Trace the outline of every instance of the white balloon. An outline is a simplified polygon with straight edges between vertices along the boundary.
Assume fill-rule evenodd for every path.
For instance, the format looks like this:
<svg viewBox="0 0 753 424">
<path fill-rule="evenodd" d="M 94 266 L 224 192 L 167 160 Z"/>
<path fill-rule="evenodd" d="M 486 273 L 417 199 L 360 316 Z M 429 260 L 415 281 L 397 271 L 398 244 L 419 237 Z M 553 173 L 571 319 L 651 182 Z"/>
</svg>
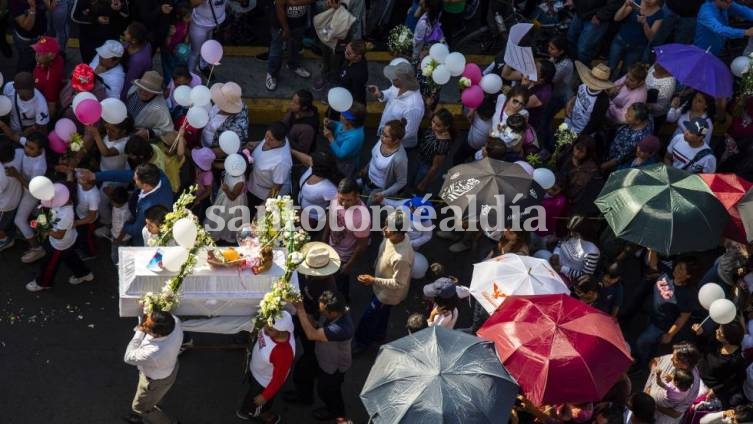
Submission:
<svg viewBox="0 0 753 424">
<path fill-rule="evenodd" d="M 497 94 L 501 89 L 503 85 L 503 82 L 500 76 L 496 74 L 488 74 L 483 76 L 479 84 L 482 89 L 485 93 L 492 94 Z"/>
<path fill-rule="evenodd" d="M 546 168 L 538 168 L 533 171 L 533 180 L 539 184 L 542 188 L 546 190 L 550 188 L 555 185 L 556 179 L 554 173 L 550 170 Z"/>
<path fill-rule="evenodd" d="M 203 85 L 197 85 L 191 89 L 190 96 L 191 101 L 193 106 L 205 106 L 210 104 L 211 100 L 211 94 L 209 88 Z"/>
<path fill-rule="evenodd" d="M 97 100 L 95 95 L 94 95 L 90 92 L 81 92 L 77 94 L 73 97 L 71 108 L 74 112 L 77 108 L 78 104 L 84 100 L 89 99 Z"/>
<path fill-rule="evenodd" d="M 125 104 L 120 99 L 114 98 L 108 98 L 101 101 L 102 111 L 101 117 L 107 123 L 116 125 L 122 123 L 127 117 L 127 109 Z"/>
<path fill-rule="evenodd" d="M 440 64 L 434 70 L 432 74 L 432 78 L 435 83 L 439 85 L 443 85 L 450 81 L 451 75 L 449 70 L 446 65 Z"/>
<path fill-rule="evenodd" d="M 715 283 L 705 283 L 699 290 L 698 293 L 698 298 L 699 302 L 703 308 L 708 310 L 710 308 L 714 301 L 725 298 L 725 293 L 722 287 Z"/>
<path fill-rule="evenodd" d="M 238 152 L 240 148 L 241 142 L 239 136 L 235 132 L 231 131 L 225 131 L 220 134 L 219 139 L 219 143 L 220 147 L 225 154 L 230 155 Z"/>
<path fill-rule="evenodd" d="M 426 68 L 429 64 L 429 63 L 433 61 L 433 59 L 430 55 L 426 55 L 422 60 L 420 64 L 420 69 L 422 70 Z"/>
<path fill-rule="evenodd" d="M 51 180 L 44 176 L 36 176 L 31 179 L 29 183 L 29 191 L 31 195 L 35 198 L 39 200 L 49 201 L 52 200 L 55 194 L 55 189 L 53 184 Z"/>
<path fill-rule="evenodd" d="M 462 75 L 465 69 L 466 60 L 463 54 L 458 52 L 452 52 L 447 56 L 445 60 L 445 64 L 450 72 L 451 76 L 456 77 Z"/>
<path fill-rule="evenodd" d="M 173 98 L 178 105 L 185 107 L 189 107 L 191 104 L 191 88 L 186 85 L 176 87 L 173 93 Z"/>
<path fill-rule="evenodd" d="M 520 160 L 521 161 L 517 161 L 514 163 L 522 167 L 529 175 L 533 176 L 534 172 L 534 169 L 532 165 L 531 165 L 527 162 Z"/>
<path fill-rule="evenodd" d="M 329 90 L 327 98 L 328 98 L 328 103 L 332 109 L 338 112 L 344 112 L 350 109 L 353 103 L 353 98 L 350 92 L 346 89 L 342 87 L 335 87 Z"/>
<path fill-rule="evenodd" d="M 235 177 L 243 175 L 245 173 L 247 166 L 247 162 L 241 155 L 237 153 L 230 154 L 225 160 L 224 165 L 225 171 L 230 175 Z"/>
<path fill-rule="evenodd" d="M 188 122 L 193 128 L 200 129 L 206 126 L 209 120 L 208 112 L 204 107 L 200 106 L 194 106 L 189 109 L 187 113 L 186 118 Z"/>
<path fill-rule="evenodd" d="M 429 267 L 428 259 L 422 254 L 417 252 L 414 255 L 414 261 L 411 273 L 411 279 L 419 279 L 424 278 Z"/>
<path fill-rule="evenodd" d="M 725 298 L 715 300 L 710 306 L 709 311 L 709 315 L 713 321 L 719 324 L 726 324 L 734 320 L 737 312 L 734 303 Z"/>
<path fill-rule="evenodd" d="M 173 237 L 179 246 L 189 250 L 193 248 L 195 244 L 197 235 L 198 234 L 195 222 L 189 218 L 181 218 L 174 223 L 172 233 L 173 233 Z"/>
<path fill-rule="evenodd" d="M 189 254 L 188 250 L 182 247 L 170 247 L 172 248 L 165 249 L 162 258 L 162 264 L 163 268 L 169 271 L 174 272 L 178 272 L 183 264 L 188 258 Z"/>
<path fill-rule="evenodd" d="M 730 65 L 730 69 L 733 75 L 739 78 L 746 72 L 747 72 L 750 67 L 750 63 L 751 59 L 747 56 L 740 56 L 735 58 Z"/>
<path fill-rule="evenodd" d="M 436 43 L 430 47 L 429 53 L 432 58 L 441 64 L 445 62 L 446 59 L 450 52 L 449 53 L 448 47 L 444 44 L 440 43 Z"/>
<path fill-rule="evenodd" d="M 7 115 L 11 112 L 12 108 L 12 103 L 10 99 L 6 96 L 2 95 L 0 95 L 0 117 L 3 117 Z"/>
</svg>

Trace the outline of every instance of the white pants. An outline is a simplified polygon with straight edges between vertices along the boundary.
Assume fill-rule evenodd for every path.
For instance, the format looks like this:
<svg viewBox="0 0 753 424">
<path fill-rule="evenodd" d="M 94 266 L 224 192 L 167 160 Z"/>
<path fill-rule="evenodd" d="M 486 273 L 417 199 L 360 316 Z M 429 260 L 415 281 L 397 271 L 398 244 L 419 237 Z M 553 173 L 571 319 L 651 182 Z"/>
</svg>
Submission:
<svg viewBox="0 0 753 424">
<path fill-rule="evenodd" d="M 28 190 L 24 190 L 24 192 L 18 207 L 14 222 L 17 227 L 23 235 L 26 240 L 34 237 L 34 231 L 31 227 L 29 217 L 32 212 L 37 206 L 39 202 L 37 199 L 32 196 Z"/>
<path fill-rule="evenodd" d="M 204 26 L 192 23 L 189 29 L 189 36 L 191 47 L 191 54 L 189 57 L 188 63 L 189 71 L 193 72 L 197 70 L 197 65 L 204 69 L 208 65 L 204 60 L 200 58 L 200 52 L 202 44 L 206 41 L 212 38 L 212 33 L 215 27 L 213 26 Z"/>
</svg>

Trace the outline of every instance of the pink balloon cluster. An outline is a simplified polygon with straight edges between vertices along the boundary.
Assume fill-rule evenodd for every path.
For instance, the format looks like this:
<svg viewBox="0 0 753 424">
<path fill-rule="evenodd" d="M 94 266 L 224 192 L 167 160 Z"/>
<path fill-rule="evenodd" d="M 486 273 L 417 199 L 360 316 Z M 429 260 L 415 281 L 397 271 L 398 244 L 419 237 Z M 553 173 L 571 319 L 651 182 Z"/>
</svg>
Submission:
<svg viewBox="0 0 753 424">
<path fill-rule="evenodd" d="M 61 154 L 65 152 L 68 144 L 77 130 L 76 125 L 73 121 L 67 118 L 60 118 L 55 124 L 54 130 L 48 134 L 49 144 L 50 149 L 57 153 Z"/>
<path fill-rule="evenodd" d="M 473 63 L 467 63 L 462 76 L 469 79 L 471 83 L 470 87 L 465 88 L 461 94 L 461 102 L 465 107 L 473 109 L 478 108 L 483 103 L 484 97 L 484 92 L 479 85 L 482 78 L 482 72 L 479 66 Z"/>
<path fill-rule="evenodd" d="M 95 99 L 85 99 L 78 104 L 74 112 L 77 119 L 84 125 L 93 125 L 99 121 L 102 113 L 102 107 L 99 101 Z"/>
</svg>

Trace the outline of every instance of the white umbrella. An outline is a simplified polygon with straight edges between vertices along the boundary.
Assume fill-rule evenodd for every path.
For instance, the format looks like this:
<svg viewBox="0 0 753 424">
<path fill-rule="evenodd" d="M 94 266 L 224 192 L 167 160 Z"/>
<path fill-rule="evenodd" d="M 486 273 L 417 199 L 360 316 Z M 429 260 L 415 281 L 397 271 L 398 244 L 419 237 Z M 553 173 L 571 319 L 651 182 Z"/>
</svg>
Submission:
<svg viewBox="0 0 753 424">
<path fill-rule="evenodd" d="M 557 272 L 553 270 L 548 261 L 528 256 L 522 256 L 510 253 L 475 264 L 470 289 L 471 293 L 487 312 L 493 313 L 506 297 L 514 295 L 570 294 L 569 290 Z"/>
</svg>

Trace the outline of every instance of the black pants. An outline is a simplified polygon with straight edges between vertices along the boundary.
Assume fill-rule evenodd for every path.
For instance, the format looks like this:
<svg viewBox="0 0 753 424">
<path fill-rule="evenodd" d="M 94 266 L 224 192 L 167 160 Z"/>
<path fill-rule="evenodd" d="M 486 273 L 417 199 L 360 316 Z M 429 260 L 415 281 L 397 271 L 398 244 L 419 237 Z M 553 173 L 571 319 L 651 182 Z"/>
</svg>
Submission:
<svg viewBox="0 0 753 424">
<path fill-rule="evenodd" d="M 335 277 L 337 289 L 344 297 L 346 299 L 346 303 L 350 304 L 350 275 L 342 273 L 343 272 L 338 272 Z"/>
<path fill-rule="evenodd" d="M 258 383 L 254 377 L 249 372 L 249 382 L 250 386 L 245 396 L 239 411 L 257 417 L 261 414 L 267 412 L 271 409 L 275 396 L 268 400 L 262 407 L 257 406 L 253 399 L 264 391 L 265 387 Z"/>
<path fill-rule="evenodd" d="M 49 240 L 44 242 L 44 247 L 47 254 L 41 262 L 40 270 L 36 279 L 38 285 L 45 287 L 50 287 L 54 285 L 55 279 L 61 261 L 71 270 L 73 276 L 79 278 L 91 273 L 77 253 L 74 246 L 64 250 L 57 250 L 50 245 Z"/>
</svg>

